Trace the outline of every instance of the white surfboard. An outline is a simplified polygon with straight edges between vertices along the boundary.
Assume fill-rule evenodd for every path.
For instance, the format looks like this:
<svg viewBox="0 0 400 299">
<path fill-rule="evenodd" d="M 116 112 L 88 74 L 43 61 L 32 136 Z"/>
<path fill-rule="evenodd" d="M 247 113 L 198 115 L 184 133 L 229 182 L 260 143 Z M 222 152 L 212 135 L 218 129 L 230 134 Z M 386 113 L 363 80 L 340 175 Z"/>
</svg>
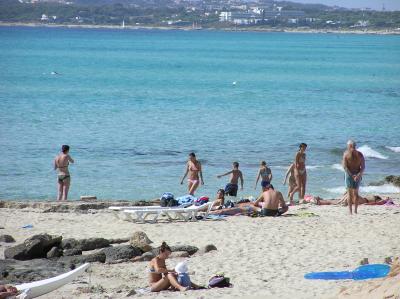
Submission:
<svg viewBox="0 0 400 299">
<path fill-rule="evenodd" d="M 26 296 L 23 298 L 29 299 L 38 297 L 53 291 L 61 287 L 66 284 L 70 283 L 80 275 L 84 273 L 85 271 L 90 265 L 89 263 L 86 263 L 81 266 L 71 271 L 52 278 L 42 280 L 34 282 L 21 284 L 22 285 L 16 285 L 17 290 L 20 292 L 26 292 Z"/>
</svg>

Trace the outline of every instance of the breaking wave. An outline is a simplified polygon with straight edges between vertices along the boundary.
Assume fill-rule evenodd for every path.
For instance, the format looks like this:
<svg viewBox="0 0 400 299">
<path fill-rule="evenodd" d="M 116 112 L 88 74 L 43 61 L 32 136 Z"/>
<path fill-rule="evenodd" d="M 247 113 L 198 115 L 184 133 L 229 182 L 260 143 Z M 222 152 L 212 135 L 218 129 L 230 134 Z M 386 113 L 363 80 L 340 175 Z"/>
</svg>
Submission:
<svg viewBox="0 0 400 299">
<path fill-rule="evenodd" d="M 374 150 L 370 147 L 368 145 L 364 145 L 358 148 L 358 149 L 364 156 L 365 157 L 369 158 L 384 159 L 388 159 L 388 157 Z"/>
</svg>

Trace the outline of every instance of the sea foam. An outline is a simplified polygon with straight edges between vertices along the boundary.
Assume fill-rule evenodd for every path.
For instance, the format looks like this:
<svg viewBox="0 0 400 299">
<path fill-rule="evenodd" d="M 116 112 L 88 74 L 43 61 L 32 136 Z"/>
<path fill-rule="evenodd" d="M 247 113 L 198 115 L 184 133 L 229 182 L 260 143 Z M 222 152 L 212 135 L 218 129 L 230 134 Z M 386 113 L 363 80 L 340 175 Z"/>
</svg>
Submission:
<svg viewBox="0 0 400 299">
<path fill-rule="evenodd" d="M 368 145 L 364 145 L 358 148 L 358 150 L 365 156 L 363 157 L 369 158 L 384 159 L 388 159 L 388 157 L 374 150 L 370 147 Z"/>
<path fill-rule="evenodd" d="M 400 153 L 400 147 L 396 147 L 386 146 L 386 148 L 394 152 L 399 153 Z"/>
<path fill-rule="evenodd" d="M 400 192 L 400 188 L 389 184 L 383 184 L 385 185 L 377 186 L 361 186 L 360 189 L 360 193 L 372 193 L 376 194 L 385 193 L 396 193 Z M 341 186 L 339 187 L 329 188 L 325 188 L 323 189 L 327 191 L 334 194 L 343 194 L 346 190 L 345 186 Z"/>
<path fill-rule="evenodd" d="M 335 165 L 334 163 L 331 167 L 331 168 L 345 172 L 344 171 L 344 170 L 341 164 L 337 163 Z"/>
</svg>

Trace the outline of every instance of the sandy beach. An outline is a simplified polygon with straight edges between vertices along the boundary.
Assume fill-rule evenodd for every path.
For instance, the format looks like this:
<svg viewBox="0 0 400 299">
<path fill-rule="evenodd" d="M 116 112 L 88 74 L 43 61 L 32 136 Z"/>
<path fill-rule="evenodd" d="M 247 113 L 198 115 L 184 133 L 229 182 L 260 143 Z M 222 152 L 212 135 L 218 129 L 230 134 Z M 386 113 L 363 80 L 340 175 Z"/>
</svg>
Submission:
<svg viewBox="0 0 400 299">
<path fill-rule="evenodd" d="M 361 206 L 358 215 L 350 216 L 346 207 L 301 205 L 289 209 L 290 216 L 273 218 L 253 218 L 245 216 L 235 216 L 217 221 L 210 220 L 194 222 L 161 222 L 154 224 L 138 224 L 117 219 L 108 209 L 90 210 L 84 213 L 74 212 L 45 212 L 46 203 L 28 204 L 26 208 L 0 207 L 0 234 L 10 234 L 16 239 L 16 243 L 6 244 L 0 242 L 0 259 L 4 258 L 4 249 L 36 234 L 43 233 L 78 239 L 90 237 L 117 238 L 126 238 L 136 231 L 144 231 L 157 247 L 164 241 L 171 245 L 183 244 L 196 246 L 200 248 L 208 244 L 214 244 L 218 250 L 203 254 L 195 254 L 187 259 L 190 271 L 194 271 L 192 281 L 204 285 L 215 272 L 223 272 L 231 278 L 232 288 L 189 291 L 181 293 L 169 291 L 135 296 L 142 298 L 318 298 L 338 298 L 339 292 L 345 288 L 351 288 L 347 295 L 341 294 L 342 298 L 357 298 L 357 292 L 371 282 L 335 281 L 314 281 L 303 279 L 305 273 L 313 271 L 347 270 L 356 268 L 362 259 L 368 258 L 370 263 L 382 263 L 386 257 L 400 256 L 400 240 L 398 236 L 400 217 L 400 206 Z M 90 274 L 83 275 L 75 282 L 65 286 L 41 298 L 124 298 L 131 289 L 147 287 L 147 274 L 148 262 L 125 262 L 118 264 L 109 264 L 93 263 Z M 89 285 L 102 286 L 103 292 L 87 294 L 80 290 Z M 167 261 L 168 266 L 172 267 L 183 258 L 174 258 Z M 32 224 L 34 228 L 26 229 L 20 228 L 27 224 Z M 370 296 L 364 294 L 361 298 L 377 298 L 375 294 Z M 400 204 L 399 195 L 394 194 L 395 202 Z M 313 212 L 315 216 L 308 216 L 306 212 Z"/>
</svg>

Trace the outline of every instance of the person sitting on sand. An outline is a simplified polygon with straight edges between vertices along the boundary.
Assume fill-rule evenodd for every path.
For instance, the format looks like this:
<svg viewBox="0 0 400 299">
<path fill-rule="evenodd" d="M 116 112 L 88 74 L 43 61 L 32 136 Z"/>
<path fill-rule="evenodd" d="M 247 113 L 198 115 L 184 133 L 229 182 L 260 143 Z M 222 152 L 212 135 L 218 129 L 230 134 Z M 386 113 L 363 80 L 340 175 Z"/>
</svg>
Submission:
<svg viewBox="0 0 400 299">
<path fill-rule="evenodd" d="M 263 187 L 269 184 L 271 184 L 270 183 L 272 179 L 272 173 L 270 168 L 268 167 L 266 162 L 265 161 L 261 161 L 259 170 L 258 171 L 256 179 L 255 187 L 254 189 L 256 190 L 259 179 L 261 176 L 261 186 Z"/>
<path fill-rule="evenodd" d="M 243 190 L 243 182 L 244 184 L 243 176 L 242 172 L 239 169 L 239 163 L 237 162 L 233 162 L 233 168 L 232 170 L 221 175 L 218 175 L 217 178 L 221 178 L 222 177 L 230 174 L 230 182 L 226 185 L 225 190 L 225 194 L 227 195 L 236 197 L 237 196 L 238 186 L 238 182 L 240 178 L 241 186 L 241 190 Z"/>
<path fill-rule="evenodd" d="M 223 208 L 224 207 L 225 199 L 225 193 L 224 189 L 219 189 L 217 192 L 217 197 L 215 201 L 213 203 L 211 210 L 218 210 Z"/>
<path fill-rule="evenodd" d="M 262 207 L 260 214 L 262 216 L 280 216 L 288 211 L 288 207 L 285 202 L 282 193 L 278 191 L 275 191 L 273 185 L 268 185 L 263 187 L 263 192 L 253 205 L 257 207 L 261 205 Z"/>
<path fill-rule="evenodd" d="M 285 185 L 289 177 L 289 185 L 287 197 L 291 196 L 290 195 L 297 185 L 296 184 L 296 180 L 294 172 L 294 168 L 295 164 L 293 162 L 289 167 L 285 175 L 285 178 L 283 182 L 283 185 Z"/>
<path fill-rule="evenodd" d="M 158 292 L 169 289 L 171 286 L 176 289 L 180 291 L 185 291 L 189 289 L 188 285 L 187 287 L 180 285 L 177 279 L 177 274 L 175 270 L 171 270 L 167 269 L 165 261 L 170 256 L 172 251 L 168 245 L 164 241 L 159 250 L 159 254 L 154 258 L 150 262 L 149 278 L 150 288 L 152 292 Z"/>
<path fill-rule="evenodd" d="M 70 163 L 74 163 L 74 161 L 69 154 L 70 147 L 67 145 L 62 145 L 61 152 L 54 160 L 54 169 L 58 171 L 58 196 L 57 200 L 59 201 L 63 200 L 67 200 L 71 180 L 69 171 L 68 167 Z"/>
<path fill-rule="evenodd" d="M 189 154 L 189 157 L 188 161 L 186 165 L 186 171 L 181 181 L 182 185 L 184 180 L 188 175 L 188 190 L 189 194 L 193 196 L 195 192 L 200 184 L 204 185 L 204 182 L 202 172 L 202 167 L 200 162 L 196 159 L 196 155 L 193 152 Z"/>
<path fill-rule="evenodd" d="M 7 285 L 0 285 L 0 299 L 5 299 L 17 295 L 18 291 L 15 287 Z"/>
</svg>

